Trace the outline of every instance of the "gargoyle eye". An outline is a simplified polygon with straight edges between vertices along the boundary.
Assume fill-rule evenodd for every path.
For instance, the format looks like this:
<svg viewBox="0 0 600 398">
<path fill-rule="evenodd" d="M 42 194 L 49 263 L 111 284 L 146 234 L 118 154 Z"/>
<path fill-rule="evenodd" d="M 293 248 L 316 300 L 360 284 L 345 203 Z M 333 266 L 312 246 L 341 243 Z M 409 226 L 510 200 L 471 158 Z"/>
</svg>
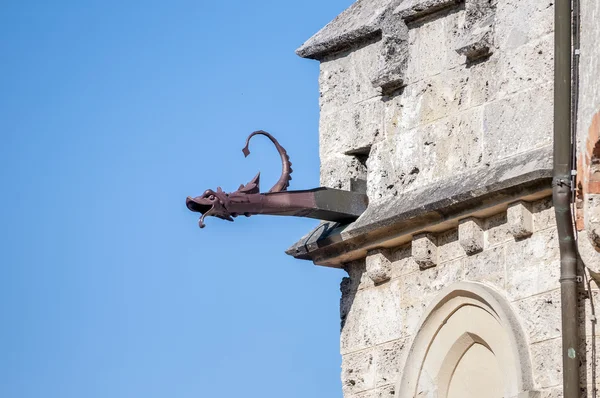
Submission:
<svg viewBox="0 0 600 398">
<path fill-rule="evenodd" d="M 210 195 L 209 198 L 209 200 L 212 200 L 210 201 L 215 200 L 215 196 L 214 195 Z"/>
</svg>

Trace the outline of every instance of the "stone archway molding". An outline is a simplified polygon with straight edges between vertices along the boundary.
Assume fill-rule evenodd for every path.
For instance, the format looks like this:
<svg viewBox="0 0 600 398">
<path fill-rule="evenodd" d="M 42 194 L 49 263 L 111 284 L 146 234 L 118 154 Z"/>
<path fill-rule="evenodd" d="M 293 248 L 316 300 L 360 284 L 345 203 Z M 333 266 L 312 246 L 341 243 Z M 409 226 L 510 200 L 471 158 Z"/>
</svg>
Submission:
<svg viewBox="0 0 600 398">
<path fill-rule="evenodd" d="M 480 344 L 490 350 L 496 358 L 503 378 L 504 398 L 524 398 L 533 397 L 535 392 L 528 343 L 520 324 L 510 305 L 503 296 L 488 286 L 479 283 L 465 282 L 458 282 L 444 289 L 429 306 L 421 320 L 403 372 L 396 389 L 396 398 L 414 398 L 420 385 L 431 383 L 431 388 L 435 390 L 434 396 L 446 398 L 453 373 L 462 357 L 474 344 Z"/>
</svg>

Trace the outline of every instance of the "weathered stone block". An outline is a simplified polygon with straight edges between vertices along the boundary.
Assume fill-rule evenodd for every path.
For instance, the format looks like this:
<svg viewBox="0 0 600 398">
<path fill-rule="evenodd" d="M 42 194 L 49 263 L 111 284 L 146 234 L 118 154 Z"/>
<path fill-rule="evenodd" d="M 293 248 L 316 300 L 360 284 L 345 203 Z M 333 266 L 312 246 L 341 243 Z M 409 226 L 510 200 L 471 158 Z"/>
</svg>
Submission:
<svg viewBox="0 0 600 398">
<path fill-rule="evenodd" d="M 514 238 L 519 239 L 531 236 L 533 232 L 533 217 L 530 203 L 519 201 L 508 206 L 507 213 L 507 218 L 509 226 L 509 229 Z"/>
<path fill-rule="evenodd" d="M 585 265 L 591 269 L 596 271 L 600 271 L 600 255 L 598 255 L 598 252 L 592 242 L 587 235 L 587 231 L 582 231 L 578 233 L 578 251 L 581 259 Z"/>
<path fill-rule="evenodd" d="M 415 127 L 422 123 L 421 115 L 423 99 L 424 95 L 428 88 L 427 82 L 423 81 L 418 81 L 405 87 L 394 95 L 384 97 L 385 111 L 384 125 L 386 137 L 393 137 L 397 135 L 405 133 L 407 130 Z"/>
<path fill-rule="evenodd" d="M 532 203 L 532 211 L 534 218 L 534 227 L 536 231 L 545 229 L 556 226 L 555 213 L 552 202 L 552 197 L 549 197 L 536 201 Z"/>
<path fill-rule="evenodd" d="M 514 397 L 511 398 L 541 398 L 542 396 L 540 391 L 526 391 L 520 393 Z"/>
<path fill-rule="evenodd" d="M 490 14 L 490 16 L 475 23 L 466 31 L 461 39 L 458 43 L 458 48 L 455 50 L 460 54 L 466 56 L 467 60 L 472 62 L 480 58 L 488 56 L 491 54 L 493 47 L 493 28 L 494 16 Z M 467 4 L 471 4 L 473 2 L 467 2 Z"/>
<path fill-rule="evenodd" d="M 459 259 L 403 276 L 402 293 L 401 291 L 402 303 L 401 307 L 402 315 L 402 325 L 403 335 L 412 335 L 417 332 L 417 328 L 427 307 L 440 291 L 454 283 L 464 279 L 463 275 L 464 271 L 463 264 L 463 260 Z"/>
<path fill-rule="evenodd" d="M 342 372 L 341 376 L 342 380 L 342 389 L 345 395 L 348 394 L 355 394 L 359 392 L 371 389 L 375 386 L 376 371 L 374 362 L 375 348 L 348 354 L 342 356 Z"/>
<path fill-rule="evenodd" d="M 504 249 L 503 247 L 497 247 L 481 252 L 481 253 L 469 256 L 463 259 L 464 263 L 464 279 L 470 281 L 476 281 L 485 282 L 494 286 L 503 291 L 505 287 L 505 270 L 504 266 L 505 262 Z"/>
<path fill-rule="evenodd" d="M 486 218 L 484 222 L 485 238 L 487 247 L 493 247 L 506 242 L 513 239 L 513 237 L 510 231 L 506 213 L 502 212 L 490 217 Z"/>
<path fill-rule="evenodd" d="M 431 17 L 437 13 L 445 11 L 451 11 L 456 8 L 456 7 L 459 2 L 455 0 L 405 0 L 400 2 L 394 12 L 394 13 L 399 15 L 408 23 L 422 22 Z"/>
<path fill-rule="evenodd" d="M 380 284 L 390 280 L 392 273 L 392 264 L 390 260 L 390 254 L 388 250 L 382 249 L 377 249 L 368 252 L 366 260 L 366 271 L 371 280 L 376 284 Z"/>
<path fill-rule="evenodd" d="M 395 385 L 389 385 L 387 386 L 378 388 L 370 391 L 364 392 L 358 395 L 354 396 L 346 397 L 347 398 L 394 398 L 395 394 Z"/>
<path fill-rule="evenodd" d="M 482 109 L 476 108 L 450 117 L 441 119 L 411 131 L 410 134 L 417 138 L 422 144 L 422 151 L 421 180 L 430 183 L 454 175 L 463 170 L 475 168 L 482 164 L 482 144 L 483 140 Z"/>
<path fill-rule="evenodd" d="M 598 312 L 598 308 L 597 304 L 600 297 L 600 291 L 597 290 L 595 285 L 592 281 L 592 288 L 590 298 L 584 298 L 585 294 L 582 293 L 581 297 L 580 305 L 583 306 L 583 311 L 579 311 L 578 318 L 580 325 L 584 326 L 585 330 L 585 335 L 589 337 L 593 336 L 600 337 L 600 329 L 597 322 L 595 326 L 593 322 L 594 316 L 594 312 L 596 312 L 596 319 L 600 318 Z M 594 306 L 594 311 L 592 311 L 591 300 L 594 300 L 595 308 Z M 581 332 L 582 336 L 584 334 Z"/>
<path fill-rule="evenodd" d="M 562 386 L 558 386 L 560 387 L 553 387 L 545 389 L 541 389 L 540 392 L 540 398 L 563 398 L 563 393 Z"/>
<path fill-rule="evenodd" d="M 380 68 L 379 56 L 383 51 L 384 42 L 380 41 L 369 42 L 365 45 L 360 46 L 354 51 L 350 55 L 354 76 L 353 75 L 354 91 L 352 102 L 357 103 L 372 98 L 377 97 L 381 95 L 381 90 L 372 84 L 373 79 L 378 75 Z"/>
<path fill-rule="evenodd" d="M 387 99 L 386 104 L 386 126 L 394 131 L 397 126 L 400 132 L 457 113 L 460 109 L 464 109 L 467 104 L 463 104 L 463 98 L 469 75 L 463 69 L 453 69 L 410 84 L 403 89 L 400 94 Z"/>
<path fill-rule="evenodd" d="M 539 295 L 516 301 L 514 305 L 523 325 L 525 331 L 528 335 L 530 343 L 534 343 L 560 337 L 561 335 L 561 303 L 560 291 L 559 289 Z"/>
<path fill-rule="evenodd" d="M 437 243 L 437 239 L 433 234 L 423 233 L 425 234 L 420 234 L 413 237 L 412 246 L 412 256 L 422 269 L 433 267 L 437 265 L 439 261 Z"/>
<path fill-rule="evenodd" d="M 552 85 L 545 85 L 538 88 L 517 94 L 502 100 L 496 101 L 485 105 L 483 117 L 484 135 L 484 162 L 488 163 L 547 145 L 552 143 Z"/>
<path fill-rule="evenodd" d="M 600 251 L 600 194 L 587 194 L 584 198 L 584 210 L 585 224 L 589 239 L 593 247 L 598 251 Z"/>
<path fill-rule="evenodd" d="M 465 70 L 466 78 L 467 81 L 462 98 L 461 105 L 465 108 L 478 106 L 496 99 L 498 94 L 500 83 L 498 76 L 500 76 L 500 65 L 501 59 L 497 57 L 492 57 L 484 62 L 475 63 Z"/>
<path fill-rule="evenodd" d="M 320 69 L 319 81 L 320 97 L 320 107 L 322 112 L 331 112 L 337 110 L 350 103 L 353 97 L 354 89 L 352 78 L 353 77 L 351 61 L 348 55 L 348 51 L 329 58 L 320 63 Z"/>
<path fill-rule="evenodd" d="M 418 328 L 425 312 L 426 311 L 428 302 L 424 301 L 413 301 L 415 300 L 403 303 L 402 308 L 403 315 L 402 316 L 402 321 L 403 335 L 408 336 L 414 336 L 418 332 Z"/>
<path fill-rule="evenodd" d="M 330 156 L 321 160 L 320 185 L 326 187 L 349 190 L 351 189 L 351 182 L 355 179 L 365 179 L 367 174 L 366 166 L 357 157 L 345 155 L 337 155 L 333 156 Z"/>
<path fill-rule="evenodd" d="M 383 134 L 383 126 L 384 104 L 379 98 L 377 98 L 347 107 L 332 113 L 321 113 L 319 127 L 320 135 L 319 146 L 321 159 L 337 154 L 356 153 L 360 152 L 368 155 L 369 149 L 372 145 L 377 137 Z"/>
<path fill-rule="evenodd" d="M 533 376 L 536 383 L 542 388 L 546 388 L 556 386 L 562 384 L 562 368 L 561 339 L 557 338 L 533 344 L 530 346 L 532 357 Z"/>
<path fill-rule="evenodd" d="M 352 284 L 352 289 L 357 290 L 372 287 L 374 286 L 373 282 L 368 275 L 366 271 L 366 258 L 356 260 L 345 264 L 344 269 L 348 274 Z"/>
<path fill-rule="evenodd" d="M 381 91 L 373 87 L 371 82 L 377 71 L 377 62 L 381 47 L 381 42 L 367 42 L 363 44 L 325 58 L 321 63 L 319 82 L 321 111 L 327 113 L 339 110 L 345 107 L 380 95 Z"/>
<path fill-rule="evenodd" d="M 521 46 L 506 52 L 499 59 L 498 74 L 495 78 L 498 85 L 498 97 L 505 97 L 517 92 L 532 89 L 551 82 L 553 77 L 553 34 L 549 34 L 540 38 Z"/>
<path fill-rule="evenodd" d="M 556 229 L 547 229 L 534 233 L 529 239 L 506 242 L 507 295 L 513 300 L 523 298 L 557 288 L 560 268 L 559 263 L 559 249 Z"/>
<path fill-rule="evenodd" d="M 585 343 L 580 348 L 582 362 L 580 366 L 580 379 L 582 384 L 591 384 L 598 379 L 593 377 L 600 371 L 600 367 L 594 357 L 592 346 L 595 345 L 596 349 L 600 344 L 600 338 L 591 336 L 585 336 Z M 583 357 L 583 353 L 586 353 L 585 357 Z"/>
<path fill-rule="evenodd" d="M 451 69 L 440 74 L 429 77 L 425 80 L 419 80 L 408 85 L 394 95 L 385 97 L 385 129 L 388 136 L 396 134 L 405 134 L 406 130 L 437 120 L 444 117 L 454 115 L 460 111 L 468 109 L 470 105 L 466 96 L 468 87 L 473 70 Z M 479 90 L 479 86 L 473 91 Z"/>
<path fill-rule="evenodd" d="M 382 343 L 402 338 L 402 314 L 400 303 L 402 280 L 393 280 L 380 286 L 357 291 L 354 295 L 347 296 L 346 301 L 350 303 L 341 333 L 341 350 L 342 354 L 356 351 Z"/>
<path fill-rule="evenodd" d="M 556 257 L 554 260 L 542 262 L 538 264 L 537 279 L 537 287 L 539 292 L 544 292 L 559 288 L 560 284 L 559 280 L 560 278 L 560 258 Z"/>
<path fill-rule="evenodd" d="M 598 55 L 598 44 L 600 41 L 600 26 L 597 22 L 600 14 L 600 2 L 591 0 L 584 0 L 582 7 L 581 18 L 581 29 L 587 33 L 582 34 L 580 46 L 581 50 L 581 55 L 586 61 L 582 63 L 580 72 L 579 111 L 578 147 L 581 153 L 586 153 L 585 149 L 587 138 L 595 135 L 592 131 L 600 131 L 600 114 L 598 113 L 600 109 L 600 87 L 596 83 L 598 79 L 598 70 L 600 70 L 600 58 Z"/>
<path fill-rule="evenodd" d="M 530 41 L 553 31 L 553 21 L 554 11 L 553 2 L 549 1 L 532 1 L 509 0 L 497 2 L 496 13 L 496 22 L 494 30 L 495 35 L 494 42 L 500 49 L 505 49 L 518 47 Z"/>
<path fill-rule="evenodd" d="M 370 199 L 374 201 L 384 198 L 388 198 L 396 196 L 400 193 L 412 188 L 415 186 L 415 182 L 419 177 L 420 170 L 418 166 L 420 160 L 418 143 L 411 140 L 410 136 L 406 134 L 402 136 L 398 136 L 396 140 L 388 139 L 375 143 L 371 149 L 371 154 L 366 162 L 367 166 L 367 193 Z"/>
<path fill-rule="evenodd" d="M 464 256 L 464 251 L 459 241 L 458 234 L 458 229 L 454 228 L 453 229 L 437 234 L 438 252 L 440 264 L 457 259 Z"/>
<path fill-rule="evenodd" d="M 412 256 L 411 245 L 409 244 L 395 249 L 391 251 L 392 271 L 392 278 L 396 278 L 413 272 L 419 271 L 419 266 L 416 262 Z"/>
<path fill-rule="evenodd" d="M 408 35 L 408 28 L 402 19 L 398 14 L 390 13 L 384 20 L 381 27 L 382 33 L 381 48 L 378 60 L 378 67 L 372 82 L 375 87 L 381 87 L 383 91 L 389 91 L 399 87 L 404 83 L 409 54 Z"/>
<path fill-rule="evenodd" d="M 460 32 L 464 23 L 465 11 L 458 11 L 449 13 L 440 18 L 435 18 L 425 21 L 417 23 L 409 30 L 410 53 L 406 69 L 405 79 L 407 84 L 435 75 L 463 63 L 463 59 L 454 49 L 459 47 L 458 42 L 460 38 Z"/>
<path fill-rule="evenodd" d="M 411 346 L 412 338 L 405 338 L 377 347 L 375 359 L 375 386 L 378 387 L 396 383 L 400 377 L 409 351 Z"/>
<path fill-rule="evenodd" d="M 484 231 L 482 226 L 483 224 L 481 220 L 472 217 L 460 221 L 458 231 L 459 241 L 466 254 L 471 255 L 481 252 L 484 248 Z"/>
</svg>

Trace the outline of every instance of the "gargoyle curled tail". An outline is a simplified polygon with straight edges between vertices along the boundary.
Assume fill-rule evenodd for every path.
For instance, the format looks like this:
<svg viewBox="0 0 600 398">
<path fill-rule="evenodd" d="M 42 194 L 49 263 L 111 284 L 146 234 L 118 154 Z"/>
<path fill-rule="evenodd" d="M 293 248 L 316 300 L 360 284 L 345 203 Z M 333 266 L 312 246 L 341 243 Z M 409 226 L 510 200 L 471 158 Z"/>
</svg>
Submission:
<svg viewBox="0 0 600 398">
<path fill-rule="evenodd" d="M 272 135 L 264 131 L 260 130 L 254 132 L 250 134 L 246 141 L 246 145 L 242 150 L 246 158 L 250 153 L 249 148 L 249 143 L 252 137 L 256 135 L 263 135 L 267 137 L 272 141 L 276 148 L 281 158 L 282 164 L 282 173 L 277 183 L 267 192 L 279 192 L 286 191 L 289 186 L 289 183 L 292 179 L 291 175 L 293 171 L 291 167 L 292 164 L 286 151 Z"/>
</svg>

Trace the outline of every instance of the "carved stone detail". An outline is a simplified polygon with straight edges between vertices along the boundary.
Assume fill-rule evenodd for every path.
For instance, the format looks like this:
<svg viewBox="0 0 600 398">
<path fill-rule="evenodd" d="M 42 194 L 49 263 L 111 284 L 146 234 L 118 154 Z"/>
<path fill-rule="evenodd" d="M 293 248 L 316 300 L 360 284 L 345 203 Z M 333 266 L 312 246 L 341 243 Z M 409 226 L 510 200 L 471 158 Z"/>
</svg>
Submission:
<svg viewBox="0 0 600 398">
<path fill-rule="evenodd" d="M 532 235 L 533 231 L 533 216 L 531 210 L 531 206 L 528 202 L 519 201 L 508 206 L 507 214 L 507 218 L 509 226 L 509 230 L 515 239 L 521 239 Z"/>
<path fill-rule="evenodd" d="M 456 51 L 460 54 L 466 56 L 469 62 L 491 55 L 493 46 L 493 29 L 495 21 L 496 0 L 410 0 L 401 3 L 395 10 L 387 12 L 382 19 L 381 25 L 382 39 L 382 49 L 379 58 L 377 74 L 372 81 L 373 87 L 380 87 L 384 93 L 392 91 L 404 85 L 405 74 L 409 56 L 408 45 L 408 33 L 410 24 L 434 14 L 457 6 L 464 2 L 466 11 L 466 21 L 463 33 Z"/>
<path fill-rule="evenodd" d="M 368 252 L 366 260 L 366 271 L 371 280 L 376 284 L 381 284 L 391 279 L 392 263 L 389 258 L 390 258 L 389 251 L 384 249 L 377 249 Z"/>
<path fill-rule="evenodd" d="M 408 62 L 408 27 L 401 16 L 392 12 L 383 20 L 382 27 L 382 49 L 379 57 L 377 73 L 372 82 L 374 87 L 381 87 L 383 92 L 390 92 L 397 88 L 401 87 L 404 83 L 406 69 Z"/>
<path fill-rule="evenodd" d="M 472 217 L 459 221 L 459 242 L 468 256 L 480 252 L 484 249 L 484 233 L 481 220 Z"/>
<path fill-rule="evenodd" d="M 456 50 L 459 54 L 466 56 L 469 62 L 491 55 L 493 48 L 493 29 L 495 22 L 495 16 L 496 2 L 488 0 L 467 0 L 465 4 L 466 12 L 466 17 L 465 30 L 461 39 L 459 46 Z"/>
<path fill-rule="evenodd" d="M 434 234 L 424 233 L 423 234 L 415 235 L 412 242 L 412 255 L 414 259 L 419 265 L 421 269 L 431 268 L 437 265 L 439 261 L 437 242 L 437 238 Z"/>
</svg>

